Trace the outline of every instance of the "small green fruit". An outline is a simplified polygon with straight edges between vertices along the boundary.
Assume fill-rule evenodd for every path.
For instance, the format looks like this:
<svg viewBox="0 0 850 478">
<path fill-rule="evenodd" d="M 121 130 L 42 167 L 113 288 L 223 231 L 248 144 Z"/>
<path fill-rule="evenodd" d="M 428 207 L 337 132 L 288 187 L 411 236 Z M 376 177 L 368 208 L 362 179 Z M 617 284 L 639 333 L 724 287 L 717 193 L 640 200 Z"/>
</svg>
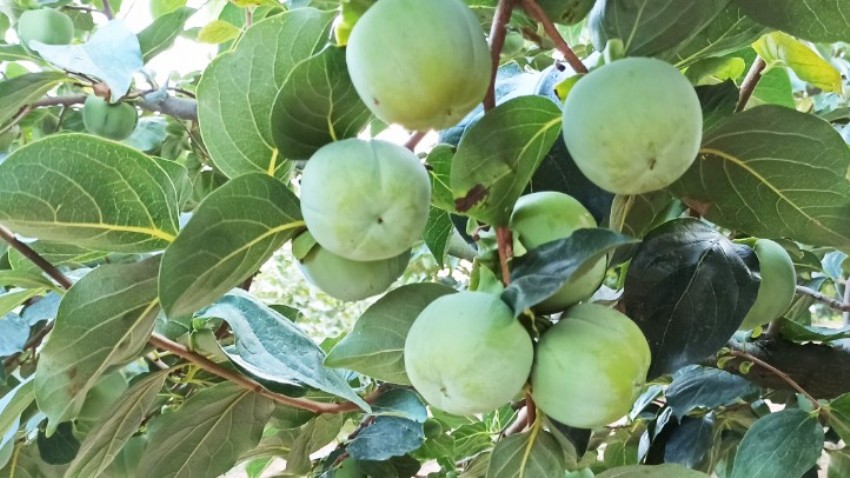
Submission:
<svg viewBox="0 0 850 478">
<path fill-rule="evenodd" d="M 385 141 L 349 139 L 325 145 L 312 156 L 304 170 L 301 183 L 301 210 L 308 229 L 318 243 L 332 253 L 354 261 L 372 261 L 394 258 L 409 250 L 422 235 L 429 215 L 431 188 L 429 176 L 417 157 L 405 148 Z"/>
<path fill-rule="evenodd" d="M 740 328 L 744 330 L 751 330 L 757 327 L 768 323 L 782 316 L 792 304 L 796 291 L 796 273 L 792 259 L 785 249 L 775 242 L 767 239 L 758 239 L 753 247 L 759 262 L 761 279 L 756 300 L 745 317 Z"/>
<path fill-rule="evenodd" d="M 531 379 L 534 401 L 545 414 L 562 423 L 579 428 L 594 428 L 613 422 L 627 413 L 644 384 L 651 360 L 649 345 L 637 325 L 626 316 L 610 308 L 595 304 L 582 304 L 570 309 L 559 322 L 545 333 L 539 343 Z"/>
<path fill-rule="evenodd" d="M 93 134 L 118 141 L 125 139 L 133 133 L 138 119 L 137 111 L 133 106 L 127 103 L 110 104 L 100 97 L 90 95 L 86 100 L 82 112 L 84 125 L 87 131 Z"/>
<path fill-rule="evenodd" d="M 366 262 L 350 260 L 337 255 L 317 245 L 298 264 L 299 269 L 307 280 L 327 294 L 340 300 L 349 301 L 358 301 L 385 292 L 394 281 L 399 278 L 406 268 L 410 258 L 410 251 L 405 252 L 398 256 L 392 258 Z"/>
<path fill-rule="evenodd" d="M 59 11 L 49 8 L 43 8 L 35 10 L 28 10 L 22 13 L 18 20 L 16 29 L 22 44 L 31 48 L 30 42 L 34 40 L 50 45 L 62 45 L 69 44 L 73 38 L 74 26 L 71 18 Z"/>
<path fill-rule="evenodd" d="M 510 401 L 519 393 L 528 378 L 533 359 L 532 343 L 528 334 L 505 303 L 496 296 L 481 292 L 460 292 L 438 298 L 426 307 L 417 318 L 407 336 L 404 352 L 405 368 L 411 383 L 430 405 L 456 415 L 469 415 L 490 411 Z"/>
<path fill-rule="evenodd" d="M 595 228 L 597 225 L 593 217 L 583 205 L 569 195 L 558 192 L 537 192 L 520 197 L 515 206 L 510 221 L 510 227 L 518 241 L 527 249 L 532 249 L 552 241 L 567 238 L 577 229 L 586 228 Z M 551 297 L 534 308 L 539 312 L 546 314 L 559 312 L 591 296 L 598 289 L 604 278 L 608 259 L 603 256 L 592 267 L 582 274 L 576 275 Z"/>
<path fill-rule="evenodd" d="M 477 18 L 461 0 L 380 0 L 366 12 L 353 28 L 347 45 L 347 64 L 351 79 L 360 97 L 376 116 L 389 123 L 396 123 L 413 130 L 442 129 L 456 124 L 482 101 L 490 82 L 491 60 L 483 31 Z"/>
<path fill-rule="evenodd" d="M 702 138 L 702 120 L 701 107 L 694 89 L 688 81 L 675 67 L 663 61 L 649 58 L 626 58 L 604 66 L 580 79 L 567 96 L 563 112 L 563 129 L 565 142 L 579 169 L 593 182 L 603 189 L 618 194 L 629 195 L 640 194 L 664 188 L 676 181 L 690 166 L 696 158 Z"/>
</svg>

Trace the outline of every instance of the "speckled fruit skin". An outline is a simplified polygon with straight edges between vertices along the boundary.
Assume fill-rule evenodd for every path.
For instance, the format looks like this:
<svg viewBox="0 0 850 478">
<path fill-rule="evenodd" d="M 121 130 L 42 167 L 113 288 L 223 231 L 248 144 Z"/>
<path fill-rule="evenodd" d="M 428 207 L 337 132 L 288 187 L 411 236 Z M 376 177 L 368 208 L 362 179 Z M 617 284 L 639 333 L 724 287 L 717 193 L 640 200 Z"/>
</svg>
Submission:
<svg viewBox="0 0 850 478">
<path fill-rule="evenodd" d="M 66 14 L 50 8 L 44 8 L 35 10 L 28 10 L 22 13 L 18 20 L 16 30 L 21 41 L 26 46 L 31 48 L 30 41 L 36 40 L 48 45 L 62 45 L 69 44 L 73 38 L 74 30 L 73 22 Z"/>
<path fill-rule="evenodd" d="M 365 262 L 349 260 L 328 251 L 320 246 L 315 246 L 305 258 L 298 263 L 298 268 L 309 282 L 334 298 L 345 301 L 358 301 L 385 292 L 389 287 L 405 270 L 410 258 L 409 250 L 394 258 Z"/>
<path fill-rule="evenodd" d="M 497 296 L 481 292 L 460 292 L 438 298 L 424 309 L 411 327 L 405 343 L 404 356 L 406 371 L 412 384 L 428 403 L 441 410 L 458 415 L 469 415 L 490 411 L 508 402 L 518 394 L 528 379 L 533 359 L 532 343 L 528 334 L 505 303 Z"/>
<path fill-rule="evenodd" d="M 537 192 L 520 197 L 515 206 L 510 221 L 510 227 L 516 239 L 527 249 L 532 249 L 552 241 L 567 238 L 577 229 L 598 227 L 595 220 L 588 210 L 574 198 L 566 194 L 558 192 Z M 575 304 L 590 297 L 599 287 L 604 279 L 607 265 L 607 258 L 602 257 L 591 268 L 582 274 L 575 276 L 551 297 L 534 308 L 540 313 L 548 314 L 562 311 Z"/>
<path fill-rule="evenodd" d="M 539 342 L 532 377 L 533 398 L 538 407 L 555 420 L 574 427 L 593 429 L 610 423 L 627 414 L 645 382 L 651 359 L 649 346 L 637 325 L 626 316 L 610 308 L 595 304 L 582 304 L 570 309 L 559 322 L 545 333 Z"/>
<path fill-rule="evenodd" d="M 758 239 L 754 245 L 754 250 L 759 261 L 761 280 L 756 300 L 745 317 L 741 326 L 741 330 L 750 330 L 770 322 L 782 316 L 792 304 L 796 291 L 796 273 L 792 259 L 786 250 L 776 242 L 766 239 Z"/>
<path fill-rule="evenodd" d="M 376 116 L 389 123 L 396 123 L 413 130 L 442 129 L 456 124 L 482 101 L 490 81 L 491 60 L 483 31 L 476 17 L 461 0 L 381 0 L 371 7 L 354 26 L 347 48 L 347 62 L 349 74 L 360 97 Z"/>
<path fill-rule="evenodd" d="M 84 125 L 88 132 L 99 136 L 118 141 L 125 139 L 133 133 L 138 119 L 137 111 L 133 106 L 127 103 L 110 104 L 98 96 L 89 96 L 85 102 L 82 113 Z"/>
<path fill-rule="evenodd" d="M 312 156 L 304 170 L 301 183 L 301 210 L 308 229 L 319 244 L 337 255 L 356 261 L 372 261 L 396 257 L 409 249 L 422 236 L 429 214 L 431 188 L 429 176 L 417 157 L 406 148 L 383 141 L 350 139 L 325 145 Z"/>
<path fill-rule="evenodd" d="M 626 195 L 640 194 L 664 188 L 676 181 L 689 167 L 697 156 L 702 136 L 702 116 L 700 104 L 694 89 L 684 76 L 670 64 L 659 60 L 647 58 L 626 58 L 601 67 L 578 81 L 567 97 L 563 111 L 563 129 L 565 142 L 579 169 L 593 182 L 609 192 Z"/>
</svg>

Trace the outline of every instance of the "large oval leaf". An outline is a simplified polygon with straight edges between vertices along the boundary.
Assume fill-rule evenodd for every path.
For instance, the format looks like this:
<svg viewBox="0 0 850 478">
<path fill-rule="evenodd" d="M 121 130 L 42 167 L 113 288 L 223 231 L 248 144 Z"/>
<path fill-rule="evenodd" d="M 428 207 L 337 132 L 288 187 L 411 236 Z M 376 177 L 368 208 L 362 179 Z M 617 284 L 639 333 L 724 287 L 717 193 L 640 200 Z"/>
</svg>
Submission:
<svg viewBox="0 0 850 478">
<path fill-rule="evenodd" d="M 45 94 L 68 77 L 62 72 L 37 72 L 24 74 L 11 79 L 0 82 L 0 128 L 17 114 L 21 108 L 39 99 Z"/>
<path fill-rule="evenodd" d="M 709 478 L 706 474 L 674 464 L 664 464 L 655 466 L 635 465 L 615 468 L 607 470 L 595 478 Z"/>
<path fill-rule="evenodd" d="M 696 220 L 682 219 L 666 223 L 652 231 L 638 248 L 627 273 L 623 301 L 626 313 L 641 329 L 649 343 L 653 358 L 649 373 L 650 378 L 674 371 L 683 366 L 702 359 L 718 350 L 732 337 L 755 300 L 758 290 L 758 283 L 729 240 L 707 225 Z"/>
<path fill-rule="evenodd" d="M 261 171 L 270 174 L 288 171 L 278 157 L 272 135 L 271 113 L 275 97 L 296 65 L 312 56 L 327 43 L 329 25 L 337 13 L 323 12 L 309 8 L 299 8 L 257 23 L 250 28 L 232 51 L 217 58 L 207 68 L 198 87 L 198 111 L 201 133 L 214 164 L 227 176 L 234 177 L 244 173 Z"/>
<path fill-rule="evenodd" d="M 708 134 L 696 162 L 673 187 L 674 192 L 688 204 L 710 220 L 726 228 L 766 238 L 789 238 L 813 245 L 830 246 L 850 252 L 850 182 L 847 177 L 850 160 L 850 151 L 841 137 L 830 124 L 816 116 L 777 106 L 760 106 L 730 117 L 717 124 Z"/>
<path fill-rule="evenodd" d="M 746 13 L 757 21 L 767 26 L 781 30 L 806 40 L 820 42 L 850 41 L 850 4 L 842 1 L 830 0 L 735 0 Z"/>
<path fill-rule="evenodd" d="M 565 456 L 557 440 L 547 431 L 535 429 L 529 432 L 513 435 L 503 439 L 498 442 L 491 456 L 489 466 L 486 474 L 486 478 L 548 478 L 563 475 L 565 466 Z"/>
<path fill-rule="evenodd" d="M 794 477 L 802 476 L 806 471 L 815 466 L 824 446 L 824 432 L 816 417 L 799 409 L 787 409 L 763 417 L 756 421 L 746 433 L 738 448 L 731 478 L 772 478 L 781 476 Z"/>
<path fill-rule="evenodd" d="M 160 275 L 160 292 L 163 308 L 169 317 L 188 315 L 209 304 L 256 272 L 262 264 L 303 226 L 297 197 L 280 181 L 267 175 L 257 173 L 244 175 L 230 181 L 209 195 L 198 207 L 192 218 L 164 254 Z"/>
<path fill-rule="evenodd" d="M 60 304 L 54 328 L 47 343 L 41 353 L 36 371 L 35 388 L 39 409 L 48 416 L 48 432 L 52 432 L 59 423 L 75 417 L 87 394 L 105 372 L 134 358 L 144 346 L 154 326 L 156 316 L 159 311 L 157 293 L 158 256 L 139 263 L 104 265 L 85 276 L 68 291 Z"/>
<path fill-rule="evenodd" d="M 114 252 L 145 252 L 163 249 L 177 234 L 178 190 L 162 162 L 117 143 L 82 134 L 54 135 L 18 149 L 0 164 L 0 222 L 20 234 L 46 240 L 69 243 L 95 250 Z"/>
</svg>

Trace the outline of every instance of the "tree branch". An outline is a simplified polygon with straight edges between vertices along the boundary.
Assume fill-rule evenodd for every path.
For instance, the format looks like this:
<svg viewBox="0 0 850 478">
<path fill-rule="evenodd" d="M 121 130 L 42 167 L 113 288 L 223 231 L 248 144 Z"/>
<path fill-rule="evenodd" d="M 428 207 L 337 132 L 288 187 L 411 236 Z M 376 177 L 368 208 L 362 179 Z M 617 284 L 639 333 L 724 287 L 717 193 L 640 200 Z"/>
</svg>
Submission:
<svg viewBox="0 0 850 478">
<path fill-rule="evenodd" d="M 839 312 L 850 312 L 850 303 L 844 303 L 838 300 L 827 297 L 818 291 L 807 287 L 798 285 L 795 292 L 799 295 L 804 295 L 812 298 Z"/>
<path fill-rule="evenodd" d="M 66 276 L 26 244 L 17 239 L 11 231 L 0 225 L 0 239 L 4 240 L 13 248 L 19 252 L 25 257 L 32 262 L 64 289 L 70 288 L 73 284 Z"/>
<path fill-rule="evenodd" d="M 197 103 L 195 100 L 168 96 L 160 100 L 153 99 L 148 95 L 144 95 L 135 103 L 140 107 L 148 111 L 161 113 L 178 119 L 192 121 L 197 121 Z M 24 107 L 31 110 L 35 108 L 57 106 L 70 106 L 84 103 L 88 95 L 69 95 L 71 96 L 50 97 L 44 98 Z"/>
<path fill-rule="evenodd" d="M 485 112 L 495 108 L 496 104 L 495 93 L 495 85 L 497 73 L 500 62 L 500 56 L 504 45 L 506 33 L 506 26 L 510 19 L 514 5 L 517 0 L 499 0 L 494 15 L 489 36 L 492 62 L 491 78 L 490 84 L 483 102 Z"/>
<path fill-rule="evenodd" d="M 523 7 L 528 14 L 537 22 L 541 23 L 546 33 L 554 43 L 566 62 L 569 64 L 576 73 L 587 73 L 588 69 L 581 61 L 565 40 L 551 20 L 539 5 L 536 0 L 522 0 Z"/>
<path fill-rule="evenodd" d="M 110 0 L 101 0 L 102 2 L 102 7 L 103 5 L 102 11 L 103 15 L 109 20 L 115 19 L 114 18 L 114 13 L 109 1 Z"/>
<path fill-rule="evenodd" d="M 404 146 L 411 151 L 415 150 L 417 146 L 427 134 L 427 131 L 418 131 L 413 133 L 405 143 Z"/>
<path fill-rule="evenodd" d="M 815 408 L 820 408 L 819 402 L 808 392 L 786 373 L 755 356 L 745 351 L 736 349 L 729 350 L 730 355 L 741 358 L 745 360 L 753 363 L 773 374 L 784 382 L 793 389 L 806 397 L 813 404 Z"/>
<path fill-rule="evenodd" d="M 738 103 L 735 112 L 741 112 L 745 108 L 756 88 L 761 78 L 766 65 L 765 61 L 759 56 L 757 56 L 745 78 L 741 86 Z"/>
</svg>

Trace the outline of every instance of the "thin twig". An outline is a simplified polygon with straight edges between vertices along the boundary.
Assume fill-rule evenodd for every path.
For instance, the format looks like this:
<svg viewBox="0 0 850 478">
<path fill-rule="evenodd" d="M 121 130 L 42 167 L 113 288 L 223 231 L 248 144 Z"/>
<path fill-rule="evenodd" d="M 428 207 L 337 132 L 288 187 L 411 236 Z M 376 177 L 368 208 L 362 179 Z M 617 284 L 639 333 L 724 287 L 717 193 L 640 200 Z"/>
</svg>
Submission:
<svg viewBox="0 0 850 478">
<path fill-rule="evenodd" d="M 850 312 L 850 303 L 844 303 L 838 300 L 827 297 L 815 290 L 807 287 L 798 285 L 795 292 L 799 295 L 803 295 L 811 297 L 817 301 L 820 302 L 837 311 L 844 312 Z"/>
<path fill-rule="evenodd" d="M 513 255 L 512 242 L 512 234 L 509 228 L 501 227 L 496 227 L 496 235 L 502 280 L 503 284 L 507 287 L 510 283 L 510 276 L 509 261 Z"/>
<path fill-rule="evenodd" d="M 404 147 L 412 151 L 414 151 L 417 146 L 421 141 L 428 133 L 425 131 L 417 131 L 412 134 L 409 139 L 405 142 Z"/>
<path fill-rule="evenodd" d="M 728 353 L 733 356 L 749 361 L 769 371 L 784 381 L 794 389 L 803 395 L 812 403 L 815 408 L 820 409 L 820 403 L 787 374 L 766 362 L 745 351 L 731 349 Z"/>
<path fill-rule="evenodd" d="M 110 0 L 100 0 L 102 1 L 102 5 L 103 7 L 102 12 L 105 17 L 110 20 L 114 19 L 114 13 L 109 1 Z"/>
<path fill-rule="evenodd" d="M 763 71 L 766 67 L 766 62 L 759 56 L 757 56 L 745 78 L 741 86 L 738 103 L 735 112 L 741 112 L 745 108 L 756 88 L 762 76 Z"/>
<path fill-rule="evenodd" d="M 522 0 L 523 7 L 530 16 L 537 22 L 541 23 L 546 33 L 554 43 L 566 62 L 571 66 L 576 73 L 587 73 L 588 69 L 581 61 L 557 29 L 552 21 L 539 5 L 536 0 Z"/>
<path fill-rule="evenodd" d="M 13 128 L 18 124 L 31 112 L 33 108 L 29 106 L 24 106 L 12 119 L 8 124 L 0 128 L 0 134 L 5 133 Z"/>
<path fill-rule="evenodd" d="M 503 48 L 507 31 L 506 26 L 510 19 L 514 5 L 516 0 L 499 0 L 495 12 L 489 36 L 492 62 L 491 79 L 490 84 L 483 102 L 485 112 L 495 108 L 496 104 L 495 93 L 495 85 L 498 68 L 499 68 L 501 52 Z"/>
<path fill-rule="evenodd" d="M 18 240 L 12 232 L 3 226 L 0 226 L 0 239 L 4 240 L 12 247 L 37 266 L 63 288 L 66 289 L 70 288 L 73 284 L 66 276 L 26 244 Z"/>
</svg>

